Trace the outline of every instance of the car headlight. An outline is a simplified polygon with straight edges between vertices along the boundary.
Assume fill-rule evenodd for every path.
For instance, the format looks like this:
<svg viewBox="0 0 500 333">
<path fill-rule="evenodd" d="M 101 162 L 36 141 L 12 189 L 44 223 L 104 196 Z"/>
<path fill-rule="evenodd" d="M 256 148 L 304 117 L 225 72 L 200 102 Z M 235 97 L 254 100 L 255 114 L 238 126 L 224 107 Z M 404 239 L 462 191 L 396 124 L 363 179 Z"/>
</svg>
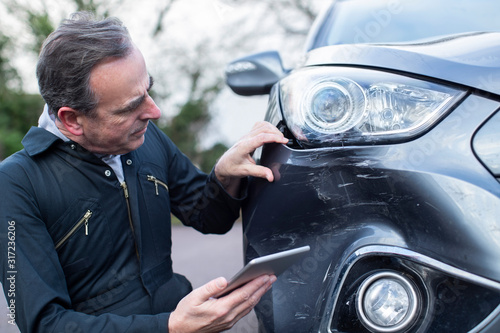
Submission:
<svg viewBox="0 0 500 333">
<path fill-rule="evenodd" d="M 374 274 L 370 276 L 361 284 L 357 294 L 356 307 L 359 317 L 363 325 L 373 332 L 401 332 L 405 331 L 413 325 L 417 317 L 419 306 L 419 299 L 415 285 L 407 278 L 402 275 L 388 271 Z"/>
<path fill-rule="evenodd" d="M 304 145 L 314 146 L 397 142 L 411 139 L 423 133 L 439 120 L 465 95 L 465 91 L 438 84 L 389 73 L 364 69 L 340 67 L 312 67 L 299 70 L 291 74 L 280 82 L 280 96 L 284 118 L 293 135 Z"/>
</svg>

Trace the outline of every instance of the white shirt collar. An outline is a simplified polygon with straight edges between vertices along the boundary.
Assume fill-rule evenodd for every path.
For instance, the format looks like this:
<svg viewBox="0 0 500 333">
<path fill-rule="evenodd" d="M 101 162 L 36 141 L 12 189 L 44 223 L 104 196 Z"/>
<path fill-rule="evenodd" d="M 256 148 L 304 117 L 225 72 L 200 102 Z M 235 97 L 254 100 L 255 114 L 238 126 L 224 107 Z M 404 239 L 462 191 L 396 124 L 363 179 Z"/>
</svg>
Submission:
<svg viewBox="0 0 500 333">
<path fill-rule="evenodd" d="M 55 123 L 55 115 L 51 114 L 48 110 L 48 106 L 45 104 L 43 111 L 39 119 L 38 123 L 38 127 L 43 128 L 48 131 L 60 138 L 64 141 L 66 142 L 70 141 L 57 127 Z"/>
<path fill-rule="evenodd" d="M 70 141 L 57 127 L 55 123 L 55 115 L 48 112 L 48 106 L 45 104 L 42 114 L 39 119 L 38 127 L 43 128 L 48 131 L 60 138 L 66 142 Z M 102 160 L 112 168 L 121 184 L 124 180 L 124 175 L 120 155 L 98 155 Z"/>
</svg>

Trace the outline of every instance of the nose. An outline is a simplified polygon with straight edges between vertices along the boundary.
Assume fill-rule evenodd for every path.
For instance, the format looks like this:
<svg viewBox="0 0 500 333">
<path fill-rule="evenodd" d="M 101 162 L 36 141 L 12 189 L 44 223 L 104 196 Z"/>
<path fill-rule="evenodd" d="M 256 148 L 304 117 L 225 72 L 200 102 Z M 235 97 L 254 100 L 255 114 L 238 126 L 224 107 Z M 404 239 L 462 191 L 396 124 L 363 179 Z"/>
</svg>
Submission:
<svg viewBox="0 0 500 333">
<path fill-rule="evenodd" d="M 155 119 L 153 120 L 159 119 L 161 115 L 161 111 L 156 104 L 153 99 L 149 96 L 147 96 L 146 99 L 144 106 L 144 109 L 141 115 L 142 120 L 143 119 Z"/>
</svg>

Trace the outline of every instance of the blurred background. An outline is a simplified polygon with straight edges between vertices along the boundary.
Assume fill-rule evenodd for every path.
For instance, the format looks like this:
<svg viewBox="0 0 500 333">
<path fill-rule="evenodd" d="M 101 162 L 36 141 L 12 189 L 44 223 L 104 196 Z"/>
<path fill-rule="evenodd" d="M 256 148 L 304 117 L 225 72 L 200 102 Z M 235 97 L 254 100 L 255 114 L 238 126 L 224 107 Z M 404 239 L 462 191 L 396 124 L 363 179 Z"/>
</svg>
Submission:
<svg viewBox="0 0 500 333">
<path fill-rule="evenodd" d="M 227 63 L 242 56 L 266 50 L 277 50 L 281 53 L 286 67 L 291 68 L 301 61 L 304 42 L 309 28 L 320 10 L 331 2 L 322 0 L 61 0 L 0 0 L 0 161 L 16 151 L 22 149 L 21 140 L 30 127 L 36 125 L 43 106 L 43 101 L 38 93 L 35 71 L 38 52 L 44 39 L 59 23 L 73 12 L 80 10 L 92 11 L 99 16 L 116 16 L 122 20 L 145 57 L 150 73 L 156 81 L 152 94 L 162 112 L 162 117 L 157 123 L 192 161 L 205 171 L 210 171 L 218 157 L 248 131 L 256 121 L 263 119 L 267 102 L 267 96 L 244 98 L 233 94 L 224 84 L 224 68 Z M 173 247 L 174 271 L 187 275 L 195 288 L 218 276 L 229 277 L 243 266 L 242 225 L 238 223 L 226 236 L 204 236 L 180 225 L 173 225 Z M 5 333 L 18 332 L 17 328 L 7 324 L 7 310 L 4 297 L 0 297 L 0 331 Z M 250 315 L 233 328 L 232 332 L 257 332 L 255 318 Z"/>
<path fill-rule="evenodd" d="M 0 160 L 22 148 L 20 141 L 31 125 L 36 125 L 43 103 L 38 94 L 35 71 L 38 52 L 44 39 L 61 21 L 76 10 L 86 10 L 94 12 L 99 16 L 117 16 L 124 22 L 145 58 L 151 75 L 156 79 L 152 95 L 164 114 L 158 124 L 187 155 L 204 171 L 209 171 L 222 152 L 249 130 L 256 121 L 263 119 L 268 96 L 245 98 L 233 94 L 224 84 L 224 69 L 226 64 L 236 58 L 253 53 L 273 49 L 280 51 L 286 67 L 293 67 L 300 61 L 307 32 L 317 14 L 330 1 L 312 0 L 148 0 L 143 1 L 123 0 L 0 0 Z"/>
</svg>

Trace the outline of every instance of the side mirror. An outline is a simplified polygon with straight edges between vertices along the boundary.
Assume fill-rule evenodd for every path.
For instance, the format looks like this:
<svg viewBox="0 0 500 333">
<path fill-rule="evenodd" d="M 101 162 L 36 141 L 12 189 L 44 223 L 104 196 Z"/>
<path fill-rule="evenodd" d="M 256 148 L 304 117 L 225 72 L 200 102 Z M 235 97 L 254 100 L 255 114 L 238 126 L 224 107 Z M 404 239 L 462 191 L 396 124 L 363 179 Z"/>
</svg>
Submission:
<svg viewBox="0 0 500 333">
<path fill-rule="evenodd" d="M 226 83 L 236 94 L 244 96 L 260 95 L 269 94 L 272 86 L 289 72 L 283 68 L 282 60 L 278 52 L 274 51 L 268 51 L 244 57 L 231 62 L 227 66 L 225 71 L 226 77 Z"/>
</svg>

